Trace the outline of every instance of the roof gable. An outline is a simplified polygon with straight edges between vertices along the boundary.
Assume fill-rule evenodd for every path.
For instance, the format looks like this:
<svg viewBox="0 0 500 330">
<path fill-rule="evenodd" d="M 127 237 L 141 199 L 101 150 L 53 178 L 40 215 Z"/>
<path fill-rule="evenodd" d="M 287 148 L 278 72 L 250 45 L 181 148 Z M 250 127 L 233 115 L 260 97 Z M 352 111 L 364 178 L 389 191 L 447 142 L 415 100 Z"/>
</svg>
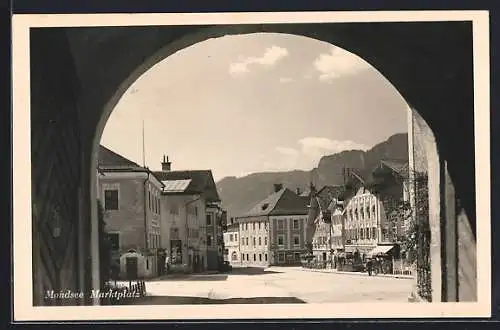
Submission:
<svg viewBox="0 0 500 330">
<path fill-rule="evenodd" d="M 221 200 L 218 194 L 211 170 L 187 170 L 185 171 L 170 171 L 166 172 L 162 171 L 155 172 L 155 175 L 162 181 L 170 182 L 172 186 L 179 188 L 182 186 L 182 191 L 165 191 L 168 193 L 179 193 L 204 194 L 204 195 L 208 202 L 217 202 Z"/>
<path fill-rule="evenodd" d="M 294 192 L 287 188 L 282 188 L 282 189 L 269 195 L 254 206 L 244 215 L 240 218 L 256 216 L 277 215 L 303 215 L 307 214 L 307 209 L 308 199 L 298 195 Z"/>
<path fill-rule="evenodd" d="M 342 186 L 334 186 L 326 185 L 317 192 L 316 197 L 317 197 L 319 206 L 321 210 L 327 210 L 330 204 L 333 199 L 338 199 L 344 191 L 344 187 Z"/>
<path fill-rule="evenodd" d="M 142 169 L 143 167 L 132 161 L 124 157 L 102 145 L 100 145 L 98 153 L 98 166 L 102 168 L 112 167 L 113 168 L 138 168 Z"/>
<path fill-rule="evenodd" d="M 407 161 L 399 160 L 381 160 L 380 165 L 389 169 L 395 173 L 400 174 L 398 175 L 404 176 L 408 174 L 409 170 L 409 164 Z"/>
</svg>

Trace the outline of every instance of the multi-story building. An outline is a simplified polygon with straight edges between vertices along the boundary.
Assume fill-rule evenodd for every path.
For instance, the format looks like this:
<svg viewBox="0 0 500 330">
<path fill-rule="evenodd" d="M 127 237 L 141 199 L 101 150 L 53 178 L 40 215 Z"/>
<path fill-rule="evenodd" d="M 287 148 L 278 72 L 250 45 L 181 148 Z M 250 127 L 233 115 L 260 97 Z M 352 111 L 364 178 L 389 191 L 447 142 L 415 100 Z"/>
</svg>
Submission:
<svg viewBox="0 0 500 330">
<path fill-rule="evenodd" d="M 331 248 L 334 252 L 338 253 L 339 252 L 344 251 L 345 241 L 344 216 L 343 201 L 338 200 L 334 199 L 330 204 L 329 208 L 331 212 L 332 237 L 331 242 Z"/>
<path fill-rule="evenodd" d="M 161 239 L 160 230 L 161 216 L 160 197 L 163 185 L 159 179 L 147 168 L 140 166 L 105 147 L 100 145 L 98 157 L 98 195 L 102 206 L 107 235 L 112 247 L 112 258 L 120 267 L 120 277 L 153 277 L 159 275 L 162 269 L 162 262 L 160 256 Z"/>
<path fill-rule="evenodd" d="M 382 229 L 386 220 L 384 216 L 382 206 L 377 196 L 373 194 L 366 188 L 360 187 L 355 194 L 347 202 L 344 213 L 345 217 L 344 223 L 345 227 L 345 234 L 346 250 L 358 250 L 361 254 L 368 253 L 374 249 L 378 243 L 383 243 Z"/>
<path fill-rule="evenodd" d="M 224 238 L 225 250 L 225 256 L 226 260 L 232 264 L 241 263 L 240 241 L 239 236 L 239 227 L 237 223 L 227 225 L 227 230 L 223 234 Z"/>
<path fill-rule="evenodd" d="M 266 266 L 271 265 L 300 263 L 301 254 L 305 246 L 305 229 L 307 218 L 307 211 L 308 200 L 280 184 L 275 184 L 273 193 L 258 203 L 246 214 L 236 218 L 239 226 L 241 264 L 245 265 Z"/>
<path fill-rule="evenodd" d="M 333 230 L 332 217 L 332 212 L 337 211 L 337 202 L 339 195 L 343 192 L 344 188 L 341 186 L 326 186 L 311 195 L 313 199 L 310 204 L 309 212 L 314 214 L 313 216 L 315 225 L 314 232 L 312 239 L 312 251 L 317 261 L 330 261 L 331 259 L 333 246 L 332 245 Z"/>
<path fill-rule="evenodd" d="M 351 171 L 349 177 L 349 184 L 354 192 L 346 201 L 344 212 L 344 222 L 346 250 L 358 251 L 362 254 L 385 253 L 389 252 L 404 234 L 405 219 L 390 219 L 387 214 L 388 209 L 394 204 L 401 203 L 406 197 L 405 191 L 406 183 L 405 175 L 406 161 L 389 161 L 383 160 L 376 168 L 369 172 L 362 173 Z"/>
<path fill-rule="evenodd" d="M 227 219 L 226 220 L 227 214 L 222 208 L 219 201 L 206 203 L 206 240 L 208 267 L 209 270 L 215 270 L 219 268 L 224 259 L 224 244 L 223 233 L 226 225 Z"/>
<path fill-rule="evenodd" d="M 171 161 L 164 157 L 162 164 L 162 171 L 154 172 L 164 185 L 162 192 L 162 209 L 163 213 L 162 222 L 162 247 L 166 249 L 173 267 L 180 267 L 188 271 L 217 270 L 223 258 L 223 243 L 222 234 L 224 213 L 220 206 L 220 201 L 211 170 L 171 171 Z"/>
</svg>

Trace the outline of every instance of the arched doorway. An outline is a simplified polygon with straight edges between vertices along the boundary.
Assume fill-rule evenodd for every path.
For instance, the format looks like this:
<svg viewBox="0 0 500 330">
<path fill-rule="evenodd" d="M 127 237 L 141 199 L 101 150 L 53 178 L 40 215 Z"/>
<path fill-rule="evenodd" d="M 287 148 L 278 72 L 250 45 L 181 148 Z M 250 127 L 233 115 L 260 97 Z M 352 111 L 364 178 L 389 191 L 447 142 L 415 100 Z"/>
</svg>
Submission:
<svg viewBox="0 0 500 330">
<path fill-rule="evenodd" d="M 437 155 L 434 169 L 439 179 L 435 196 L 438 201 L 440 226 L 456 223 L 455 194 L 459 196 L 472 236 L 475 236 L 475 199 L 474 182 L 475 178 L 472 82 L 472 54 L 470 50 L 471 30 L 470 23 L 427 23 L 396 26 L 389 24 L 356 24 L 242 25 L 207 27 L 156 27 L 106 28 L 103 32 L 92 28 L 63 29 L 56 31 L 34 31 L 32 49 L 34 66 L 42 68 L 37 77 L 49 77 L 51 72 L 56 74 L 33 87 L 33 113 L 45 113 L 49 110 L 43 107 L 43 101 L 66 101 L 74 107 L 67 115 L 75 121 L 74 128 L 79 134 L 78 156 L 71 168 L 78 173 L 79 193 L 74 199 L 80 207 L 74 214 L 78 219 L 73 225 L 79 233 L 79 278 L 72 284 L 81 288 L 96 287 L 99 279 L 97 232 L 94 228 L 98 210 L 95 204 L 96 164 L 96 149 L 106 121 L 117 101 L 130 84 L 155 63 L 178 50 L 208 38 L 229 34 L 240 34 L 256 32 L 270 32 L 302 35 L 331 43 L 359 55 L 379 70 L 397 89 L 428 125 L 435 138 Z M 454 263 L 456 272 L 456 255 L 440 255 L 439 263 Z M 64 97 L 49 88 L 63 84 L 69 91 Z M 41 120 L 33 126 L 44 134 L 47 122 Z M 68 70 L 57 71 L 62 59 L 66 60 Z M 59 154 L 49 160 L 41 158 L 40 163 L 52 162 Z M 447 293 L 441 293 L 441 299 L 448 300 Z M 448 251 L 453 252 L 454 239 Z M 115 53 L 128 54 L 117 58 Z M 57 178 L 62 186 L 65 179 Z M 92 271 L 92 285 L 88 276 Z M 89 255 L 93 263 L 88 265 Z M 449 117 L 451 110 L 455 116 Z M 92 243 L 87 243 L 89 235 Z M 94 221 L 90 227 L 90 218 Z"/>
</svg>

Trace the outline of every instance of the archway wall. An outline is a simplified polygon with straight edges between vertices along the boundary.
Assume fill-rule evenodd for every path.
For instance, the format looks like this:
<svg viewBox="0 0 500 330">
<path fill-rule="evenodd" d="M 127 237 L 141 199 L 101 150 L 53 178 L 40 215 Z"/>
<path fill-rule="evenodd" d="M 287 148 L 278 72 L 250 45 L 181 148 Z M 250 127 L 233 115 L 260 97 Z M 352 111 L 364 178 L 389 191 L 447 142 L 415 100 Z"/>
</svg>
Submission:
<svg viewBox="0 0 500 330">
<path fill-rule="evenodd" d="M 32 226 L 33 258 L 33 302 L 34 306 L 56 303 L 53 299 L 43 300 L 48 290 L 70 290 L 74 292 L 83 291 L 85 279 L 79 276 L 84 268 L 85 240 L 78 236 L 83 231 L 81 225 L 88 223 L 88 218 L 83 221 L 80 189 L 85 181 L 81 179 L 82 167 L 80 125 L 78 112 L 79 82 L 74 70 L 73 56 L 69 51 L 66 37 L 62 30 L 32 29 L 31 34 L 30 53 L 31 65 L 31 164 L 33 216 Z M 62 304 L 78 304 L 84 302 L 66 298 Z"/>
<path fill-rule="evenodd" d="M 73 123 L 74 132 L 79 132 L 75 157 L 67 160 L 74 169 L 80 169 L 79 175 L 73 175 L 76 190 L 80 189 L 80 194 L 71 202 L 80 205 L 78 214 L 71 213 L 79 220 L 79 263 L 80 271 L 79 286 L 83 288 L 83 274 L 88 275 L 92 269 L 94 286 L 99 281 L 98 250 L 97 236 L 92 232 L 92 243 L 88 240 L 90 219 L 97 220 L 95 181 L 96 150 L 105 124 L 114 106 L 129 86 L 147 70 L 159 61 L 178 50 L 209 38 L 230 34 L 265 32 L 296 34 L 327 42 L 357 54 L 376 68 L 394 85 L 412 108 L 417 109 L 419 114 L 428 125 L 434 136 L 440 161 L 446 162 L 447 168 L 464 211 L 462 218 L 473 239 L 475 235 L 475 188 L 474 125 L 472 73 L 471 23 L 403 23 L 394 28 L 398 23 L 271 25 L 247 25 L 207 27 L 136 27 L 108 28 L 99 31 L 95 28 L 69 28 L 57 33 L 57 41 L 48 34 L 37 36 L 38 51 L 45 47 L 45 52 L 38 66 L 47 66 L 44 62 L 53 63 L 44 69 L 62 86 L 60 90 L 49 89 L 50 85 L 43 78 L 40 82 L 42 99 L 33 102 L 33 108 L 43 106 L 65 111 L 78 123 Z M 54 108 L 54 103 L 46 105 L 45 101 L 57 102 L 66 97 L 61 93 L 66 87 L 72 99 L 67 103 Z M 92 247 L 93 255 L 89 251 L 89 242 Z M 65 61 L 74 62 L 61 66 Z M 92 266 L 87 263 L 92 259 Z"/>
</svg>

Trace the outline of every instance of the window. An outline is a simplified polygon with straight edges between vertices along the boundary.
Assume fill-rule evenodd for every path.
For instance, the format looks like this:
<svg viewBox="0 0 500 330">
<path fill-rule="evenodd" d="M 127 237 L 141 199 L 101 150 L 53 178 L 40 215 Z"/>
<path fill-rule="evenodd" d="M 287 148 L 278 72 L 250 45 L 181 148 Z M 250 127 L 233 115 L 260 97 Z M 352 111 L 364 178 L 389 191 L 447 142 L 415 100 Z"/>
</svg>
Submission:
<svg viewBox="0 0 500 330">
<path fill-rule="evenodd" d="M 258 229 L 261 230 L 261 222 L 259 222 L 258 225 Z"/>
<path fill-rule="evenodd" d="M 196 217 L 197 215 L 198 217 L 198 208 L 196 205 L 194 210 L 195 212 L 194 211 Z"/>
<path fill-rule="evenodd" d="M 206 218 L 207 224 L 207 226 L 211 226 L 212 224 L 212 216 L 211 214 L 207 214 Z"/>
<path fill-rule="evenodd" d="M 176 240 L 180 239 L 179 238 L 179 229 L 177 228 L 170 228 L 170 233 L 171 239 Z"/>
<path fill-rule="evenodd" d="M 242 261 L 245 260 L 243 252 L 241 255 L 241 259 Z"/>
<path fill-rule="evenodd" d="M 149 259 L 146 259 L 146 269 L 149 270 Z"/>
<path fill-rule="evenodd" d="M 235 236 L 234 240 L 237 241 L 238 239 L 238 234 L 234 234 L 234 238 Z"/>
<path fill-rule="evenodd" d="M 283 253 L 279 253 L 278 256 L 278 260 L 281 262 L 285 261 L 285 254 Z"/>
<path fill-rule="evenodd" d="M 246 242 L 245 245 L 249 245 L 248 241 L 248 237 L 245 238 Z"/>
<path fill-rule="evenodd" d="M 229 237 L 229 241 L 232 242 L 233 242 L 233 234 L 230 234 Z"/>
<path fill-rule="evenodd" d="M 114 190 L 105 190 L 104 194 L 105 196 L 105 210 L 118 210 L 119 206 L 118 200 L 119 198 L 117 189 L 112 189 Z"/>
<path fill-rule="evenodd" d="M 268 242 L 267 241 L 267 237 L 264 237 L 264 245 L 266 245 L 267 247 Z"/>
<path fill-rule="evenodd" d="M 244 238 L 241 238 L 241 245 L 245 245 Z"/>
<path fill-rule="evenodd" d="M 108 233 L 108 239 L 110 243 L 112 251 L 113 250 L 119 250 L 120 245 L 119 242 L 120 242 L 119 237 L 119 233 Z"/>
<path fill-rule="evenodd" d="M 256 246 L 256 237 L 253 237 L 253 246 Z"/>
<path fill-rule="evenodd" d="M 245 230 L 248 230 L 248 223 L 245 223 Z"/>
<path fill-rule="evenodd" d="M 256 261 L 256 254 L 253 254 L 253 260 Z"/>
<path fill-rule="evenodd" d="M 148 203 L 150 211 L 152 208 L 151 197 L 151 193 L 152 192 L 148 191 Z"/>
<path fill-rule="evenodd" d="M 237 253 L 233 251 L 231 255 L 232 262 L 233 261 L 237 260 Z"/>
<path fill-rule="evenodd" d="M 259 261 L 262 261 L 262 254 L 259 254 Z"/>
<path fill-rule="evenodd" d="M 265 222 L 265 227 L 266 231 L 268 228 L 268 224 L 269 223 Z"/>
<path fill-rule="evenodd" d="M 293 229 L 299 229 L 299 221 L 298 219 L 294 219 L 293 222 Z"/>
<path fill-rule="evenodd" d="M 179 208 L 178 204 L 174 203 L 173 202 L 170 206 L 170 213 L 173 214 L 179 214 Z"/>
<path fill-rule="evenodd" d="M 278 238 L 278 245 L 282 245 L 280 246 L 284 245 L 284 237 L 283 235 L 279 235 Z"/>
<path fill-rule="evenodd" d="M 212 246 L 212 237 L 211 235 L 207 235 L 207 246 Z"/>
<path fill-rule="evenodd" d="M 261 238 L 260 236 L 258 240 L 259 242 L 259 247 L 262 243 Z"/>
<path fill-rule="evenodd" d="M 294 236 L 294 245 L 300 245 L 300 237 L 298 236 Z"/>
<path fill-rule="evenodd" d="M 249 254 L 246 254 L 246 260 L 249 261 Z"/>
<path fill-rule="evenodd" d="M 263 256 L 265 256 L 265 261 L 268 261 L 268 258 L 267 253 Z"/>
<path fill-rule="evenodd" d="M 278 218 L 277 223 L 278 230 L 284 230 L 284 221 L 283 219 L 279 219 Z"/>
</svg>

